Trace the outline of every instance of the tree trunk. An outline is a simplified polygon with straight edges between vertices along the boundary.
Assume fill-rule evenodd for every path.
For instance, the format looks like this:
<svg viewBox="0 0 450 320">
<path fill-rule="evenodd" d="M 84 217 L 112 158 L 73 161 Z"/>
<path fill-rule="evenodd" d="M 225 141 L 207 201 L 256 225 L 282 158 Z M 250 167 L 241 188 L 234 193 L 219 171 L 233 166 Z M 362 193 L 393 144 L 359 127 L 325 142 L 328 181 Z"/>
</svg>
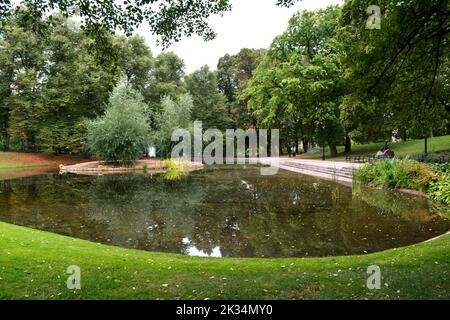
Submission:
<svg viewBox="0 0 450 320">
<path fill-rule="evenodd" d="M 347 135 L 345 139 L 345 153 L 351 153 L 352 149 L 351 148 L 351 140 L 349 136 Z"/>
<path fill-rule="evenodd" d="M 307 148 L 309 148 L 308 144 L 309 146 L 309 142 L 308 140 L 304 138 L 305 139 L 302 139 L 303 148 L 303 152 L 306 153 L 307 153 L 309 149 Z"/>
<path fill-rule="evenodd" d="M 3 151 L 9 151 L 10 138 L 8 133 L 8 129 L 9 123 L 8 114 L 4 115 L 2 123 L 2 131 L 3 147 Z"/>
<path fill-rule="evenodd" d="M 329 143 L 331 156 L 333 159 L 333 157 L 337 157 L 338 155 L 337 147 L 336 144 L 333 143 Z"/>
<path fill-rule="evenodd" d="M 9 135 L 6 133 L 4 133 L 3 136 L 3 148 L 2 148 L 4 152 L 9 151 L 9 147 L 10 141 Z"/>
<path fill-rule="evenodd" d="M 295 139 L 295 152 L 298 156 L 299 152 L 300 154 L 299 149 L 299 139 L 298 134 L 297 132 Z"/>
</svg>

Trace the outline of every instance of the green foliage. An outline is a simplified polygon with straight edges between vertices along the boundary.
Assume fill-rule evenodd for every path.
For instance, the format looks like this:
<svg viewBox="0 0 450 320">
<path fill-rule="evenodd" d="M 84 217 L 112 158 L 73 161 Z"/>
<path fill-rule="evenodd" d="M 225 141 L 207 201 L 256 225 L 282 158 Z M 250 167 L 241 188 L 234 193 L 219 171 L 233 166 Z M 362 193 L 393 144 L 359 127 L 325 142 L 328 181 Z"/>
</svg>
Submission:
<svg viewBox="0 0 450 320">
<path fill-rule="evenodd" d="M 231 7 L 228 0 L 212 0 L 206 2 L 202 0 L 190 0 L 183 4 L 172 1 L 128 1 L 124 4 L 120 4 L 110 1 L 97 1 L 93 2 L 78 0 L 68 0 L 64 1 L 54 0 L 23 0 L 20 4 L 28 8 L 25 18 L 35 31 L 44 32 L 48 24 L 37 25 L 32 23 L 47 15 L 52 16 L 53 12 L 58 11 L 67 16 L 81 16 L 81 28 L 97 42 L 97 50 L 105 54 L 107 47 L 102 47 L 106 35 L 119 29 L 129 36 L 144 22 L 148 23 L 152 34 L 157 35 L 165 46 L 180 40 L 182 36 L 198 35 L 207 40 L 215 38 L 215 32 L 209 27 L 207 20 L 210 16 L 228 11 Z M 0 19 L 2 20 L 20 10 L 8 1 L 0 5 Z"/>
<path fill-rule="evenodd" d="M 185 74 L 184 71 L 184 63 L 174 52 L 160 53 L 156 58 L 149 76 L 150 76 L 142 92 L 147 103 L 151 106 L 154 113 L 158 113 L 161 112 L 161 100 L 166 97 L 170 97 L 174 100 L 187 91 L 182 81 Z"/>
<path fill-rule="evenodd" d="M 428 193 L 432 199 L 447 205 L 450 205 L 450 175 L 447 170 L 447 173 L 443 174 L 441 174 L 437 180 L 432 182 L 431 181 L 430 187 L 428 191 Z"/>
<path fill-rule="evenodd" d="M 148 106 L 144 103 L 142 95 L 135 91 L 128 85 L 121 84 L 114 89 L 109 100 L 109 104 L 105 114 L 99 118 L 88 123 L 88 140 L 91 151 L 101 160 L 110 163 L 131 164 L 140 157 L 148 146 L 149 142 L 149 135 L 150 127 L 149 125 Z"/>
<path fill-rule="evenodd" d="M 150 80 L 151 73 L 153 69 L 155 60 L 149 47 L 147 46 L 143 37 L 137 35 L 127 38 L 121 35 L 113 38 L 115 47 L 118 52 L 118 66 L 120 71 L 126 76 L 128 83 L 130 83 L 134 89 L 143 92 Z"/>
<path fill-rule="evenodd" d="M 446 174 L 450 174 L 450 162 L 445 162 L 447 163 L 439 163 L 429 164 L 429 166 L 434 172 Z"/>
<path fill-rule="evenodd" d="M 73 154 L 84 155 L 88 154 L 87 135 L 87 120 L 83 119 L 72 125 L 67 122 L 62 123 L 48 124 L 40 129 L 37 135 L 37 142 L 41 151 L 50 154 L 65 154 L 69 153 Z"/>
<path fill-rule="evenodd" d="M 402 188 L 425 191 L 429 188 L 430 184 L 437 179 L 438 175 L 431 170 L 427 165 L 419 162 L 407 159 L 404 160 L 393 159 L 389 160 L 382 160 L 370 162 L 358 170 L 354 175 L 355 181 L 364 183 L 374 187 L 395 189 Z"/>
<path fill-rule="evenodd" d="M 219 59 L 217 70 L 217 84 L 220 91 L 224 94 L 228 101 L 229 115 L 233 121 L 235 128 L 254 128 L 256 124 L 256 120 L 249 109 L 247 99 L 240 97 L 246 88 L 253 76 L 253 72 L 257 67 L 266 51 L 262 49 L 253 49 L 243 48 L 235 55 L 231 55 L 227 54 Z"/>
<path fill-rule="evenodd" d="M 152 141 L 159 152 L 163 157 L 170 157 L 172 149 L 179 142 L 172 142 L 171 137 L 174 130 L 179 129 L 186 129 L 190 130 L 193 126 L 191 118 L 193 103 L 192 97 L 188 94 L 185 94 L 180 96 L 176 101 L 170 97 L 165 97 L 162 101 L 162 112 L 154 115 L 154 127 L 157 128 L 152 131 Z"/>
<path fill-rule="evenodd" d="M 164 177 L 166 180 L 173 181 L 177 181 L 181 180 L 187 176 L 189 172 L 188 169 L 188 165 L 186 162 L 174 160 L 175 159 L 168 159 L 164 161 L 164 165 L 166 169 L 166 172 L 164 173 Z"/>
<path fill-rule="evenodd" d="M 277 37 L 274 41 L 256 70 L 253 78 L 241 97 L 249 100 L 249 106 L 258 120 L 258 124 L 264 126 L 275 126 L 283 129 L 284 140 L 291 146 L 298 143 L 299 139 L 309 139 L 321 143 L 328 142 L 335 156 L 335 146 L 343 140 L 343 130 L 340 123 L 339 106 L 342 100 L 343 92 L 343 86 L 340 65 L 341 47 L 336 38 L 336 28 L 340 11 L 339 7 L 328 7 L 327 9 L 315 11 L 303 11 L 293 16 L 285 33 Z"/>
<path fill-rule="evenodd" d="M 103 68 L 87 50 L 91 42 L 73 21 L 60 16 L 53 16 L 46 33 L 30 33 L 23 25 L 23 12 L 19 12 L 6 21 L 0 31 L 0 81 L 0 129 L 5 151 L 12 145 L 23 151 L 43 151 L 49 153 L 68 153 L 77 154 L 85 152 L 86 131 L 83 125 L 85 119 L 92 119 L 103 113 L 110 92 L 117 81 L 119 74 L 123 73 L 134 89 L 141 90 L 148 87 L 153 69 L 153 57 L 143 38 L 137 36 L 129 38 L 111 36 L 111 40 L 119 53 L 119 59 L 114 68 Z"/>
<path fill-rule="evenodd" d="M 224 130 L 231 127 L 231 119 L 229 118 L 227 105 L 225 96 L 219 90 L 217 86 L 217 78 L 215 73 L 209 70 L 209 66 L 204 66 L 185 78 L 186 86 L 193 99 L 192 118 L 203 122 L 203 127 L 207 129 L 218 128 L 216 129 Z"/>
<path fill-rule="evenodd" d="M 353 113 L 351 121 L 355 136 L 361 141 L 373 141 L 380 137 L 380 132 L 374 132 L 374 127 L 389 132 L 397 130 L 401 137 L 422 138 L 431 134 L 444 134 L 445 126 L 449 121 L 448 95 L 449 75 L 449 47 L 445 36 L 448 17 L 448 0 L 418 0 L 400 1 L 382 0 L 375 3 L 370 0 L 347 0 L 342 9 L 339 26 L 339 40 L 343 44 L 344 54 L 341 59 L 348 91 L 355 103 L 361 106 Z M 365 28 L 368 15 L 366 11 L 369 6 L 375 4 L 380 7 L 382 16 L 380 29 Z M 375 122 L 377 126 L 369 126 Z"/>
</svg>

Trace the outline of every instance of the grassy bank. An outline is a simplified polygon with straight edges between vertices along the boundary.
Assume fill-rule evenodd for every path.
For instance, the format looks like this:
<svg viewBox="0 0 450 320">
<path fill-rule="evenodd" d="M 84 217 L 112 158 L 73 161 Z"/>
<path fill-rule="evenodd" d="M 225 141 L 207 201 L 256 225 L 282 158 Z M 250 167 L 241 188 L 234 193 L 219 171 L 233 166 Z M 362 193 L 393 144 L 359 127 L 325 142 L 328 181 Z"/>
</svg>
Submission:
<svg viewBox="0 0 450 320">
<path fill-rule="evenodd" d="M 448 299 L 450 263 L 450 235 L 431 242 L 364 256 L 297 259 L 214 259 L 189 257 L 178 255 L 154 253 L 111 247 L 21 227 L 0 223 L 0 299 L 197 299 Z M 367 277 L 366 270 L 369 265 L 380 265 L 382 273 L 382 290 L 367 290 L 366 285 Z M 66 288 L 66 268 L 71 265 L 78 265 L 81 269 L 81 291 L 71 291 Z"/>
<path fill-rule="evenodd" d="M 412 140 L 404 142 L 391 143 L 390 146 L 397 156 L 404 157 L 424 153 L 424 139 L 420 140 Z M 428 149 L 429 153 L 450 151 L 450 135 L 440 137 L 430 138 L 428 141 Z M 383 142 L 377 142 L 379 143 L 361 144 L 353 144 L 351 156 L 368 155 L 375 155 L 378 150 L 383 146 Z M 323 154 L 305 154 L 297 156 L 300 158 L 311 159 L 321 159 Z M 343 146 L 338 146 L 339 157 L 335 160 L 345 160 L 347 154 L 343 154 L 344 150 Z M 327 156 L 329 156 L 329 150 L 327 150 Z"/>
</svg>

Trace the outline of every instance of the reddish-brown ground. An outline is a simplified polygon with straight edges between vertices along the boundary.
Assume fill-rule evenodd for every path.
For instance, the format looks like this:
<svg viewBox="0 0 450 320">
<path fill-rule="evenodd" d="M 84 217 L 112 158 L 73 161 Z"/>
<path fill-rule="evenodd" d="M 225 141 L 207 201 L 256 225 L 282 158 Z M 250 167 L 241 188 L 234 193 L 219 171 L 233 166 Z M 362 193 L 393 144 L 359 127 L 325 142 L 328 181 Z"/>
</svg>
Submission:
<svg viewBox="0 0 450 320">
<path fill-rule="evenodd" d="M 64 155 L 50 155 L 35 153 L 29 153 L 7 152 L 0 152 L 0 164 L 9 164 L 26 165 L 57 165 L 61 164 L 66 165 L 70 165 L 87 161 L 91 161 L 91 159 L 74 156 Z"/>
<path fill-rule="evenodd" d="M 12 179 L 59 171 L 59 164 L 68 165 L 90 161 L 89 159 L 73 156 L 60 156 L 32 153 L 4 152 L 0 152 L 0 180 Z"/>
</svg>

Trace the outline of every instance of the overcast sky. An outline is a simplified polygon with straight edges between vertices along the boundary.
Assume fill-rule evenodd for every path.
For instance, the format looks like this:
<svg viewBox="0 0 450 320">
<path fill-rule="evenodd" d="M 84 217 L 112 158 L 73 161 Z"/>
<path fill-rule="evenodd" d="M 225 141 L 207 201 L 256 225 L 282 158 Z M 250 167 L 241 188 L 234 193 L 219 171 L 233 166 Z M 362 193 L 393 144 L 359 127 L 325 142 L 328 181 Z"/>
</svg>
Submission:
<svg viewBox="0 0 450 320">
<path fill-rule="evenodd" d="M 184 60 L 186 67 L 186 72 L 190 73 L 206 64 L 210 66 L 212 69 L 216 69 L 218 59 L 227 53 L 231 54 L 235 54 L 243 48 L 267 48 L 275 37 L 283 32 L 287 27 L 289 19 L 295 12 L 307 9 L 312 10 L 329 6 L 335 4 L 342 4 L 343 0 L 302 0 L 294 6 L 290 8 L 281 8 L 275 5 L 276 0 L 231 0 L 233 8 L 232 11 L 225 13 L 223 17 L 218 16 L 210 18 L 210 25 L 218 34 L 215 40 L 207 42 L 196 36 L 190 38 L 186 38 L 167 49 L 167 51 L 173 51 Z M 155 40 L 146 27 L 138 29 L 138 33 L 146 38 L 147 43 L 152 49 L 154 55 L 159 54 L 163 49 L 157 46 Z"/>
</svg>

